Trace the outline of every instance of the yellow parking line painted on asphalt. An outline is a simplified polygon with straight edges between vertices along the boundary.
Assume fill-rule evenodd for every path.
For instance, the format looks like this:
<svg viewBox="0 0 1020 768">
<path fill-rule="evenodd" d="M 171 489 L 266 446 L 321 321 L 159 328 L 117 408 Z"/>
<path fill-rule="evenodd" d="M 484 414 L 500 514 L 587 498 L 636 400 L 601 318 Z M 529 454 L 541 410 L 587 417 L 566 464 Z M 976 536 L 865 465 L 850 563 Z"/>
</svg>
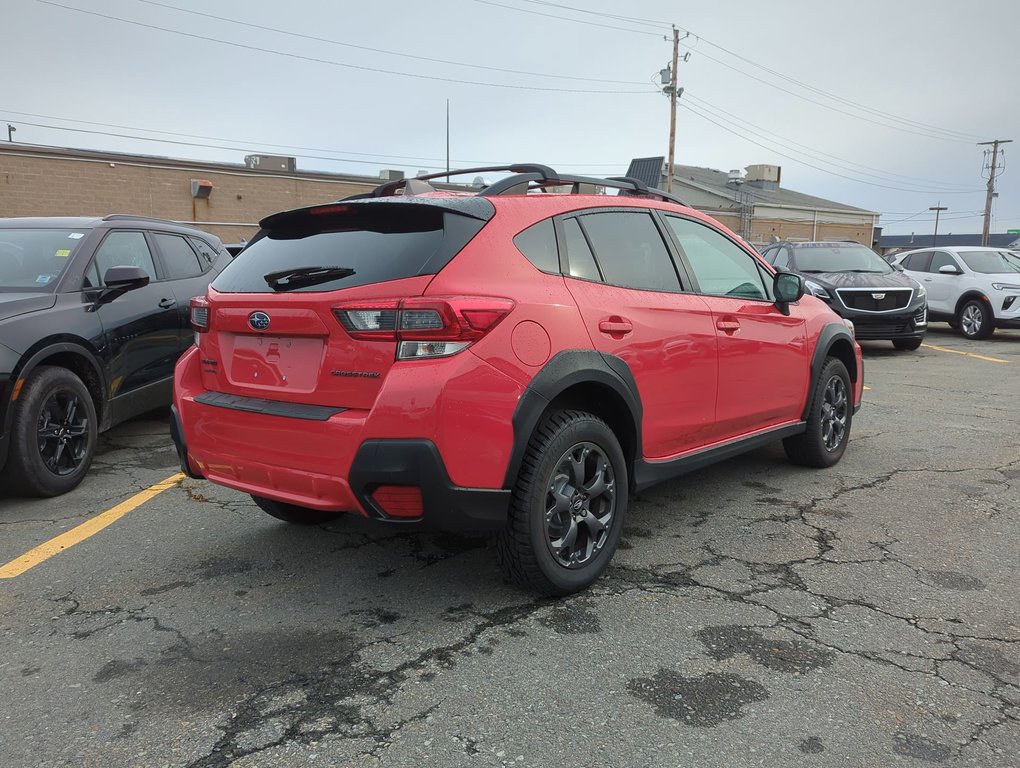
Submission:
<svg viewBox="0 0 1020 768">
<path fill-rule="evenodd" d="M 928 344 L 922 344 L 921 346 L 926 348 L 944 352 L 966 356 L 989 362 L 1000 363 L 1009 363 L 1009 360 L 972 353 Z"/>
<path fill-rule="evenodd" d="M 865 391 L 870 391 L 871 389 L 869 386 L 865 385 L 863 387 L 864 392 Z"/>
<path fill-rule="evenodd" d="M 78 543 L 96 534 L 160 493 L 178 484 L 184 477 L 184 473 L 178 473 L 145 489 L 123 502 L 79 525 L 39 545 L 23 555 L 0 567 L 0 578 L 13 578 Z"/>
</svg>

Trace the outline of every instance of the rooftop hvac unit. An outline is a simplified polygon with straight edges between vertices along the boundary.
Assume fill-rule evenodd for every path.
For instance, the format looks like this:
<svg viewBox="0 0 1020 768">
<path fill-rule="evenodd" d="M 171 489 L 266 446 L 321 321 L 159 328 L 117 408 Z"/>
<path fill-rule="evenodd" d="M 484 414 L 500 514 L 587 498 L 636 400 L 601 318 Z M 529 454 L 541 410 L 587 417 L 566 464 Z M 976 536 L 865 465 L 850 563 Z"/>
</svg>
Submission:
<svg viewBox="0 0 1020 768">
<path fill-rule="evenodd" d="M 252 169 L 282 171 L 296 171 L 296 157 L 273 155 L 253 154 L 245 156 L 245 163 L 247 167 Z"/>
<path fill-rule="evenodd" d="M 404 179 L 404 172 L 399 170 L 391 169 L 385 169 L 379 172 L 380 179 L 387 181 L 394 181 Z"/>
</svg>

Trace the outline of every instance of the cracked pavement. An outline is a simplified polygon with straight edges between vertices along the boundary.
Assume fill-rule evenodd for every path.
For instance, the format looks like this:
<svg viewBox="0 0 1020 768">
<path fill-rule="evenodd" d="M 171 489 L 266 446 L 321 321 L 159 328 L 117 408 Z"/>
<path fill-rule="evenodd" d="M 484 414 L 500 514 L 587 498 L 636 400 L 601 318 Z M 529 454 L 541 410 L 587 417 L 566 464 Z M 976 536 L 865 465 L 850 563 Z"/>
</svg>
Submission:
<svg viewBox="0 0 1020 768">
<path fill-rule="evenodd" d="M 1011 361 L 995 364 L 927 349 L 901 354 L 880 343 L 865 344 L 867 392 L 844 461 L 828 471 L 792 467 L 777 444 L 672 481 L 632 499 L 621 545 L 607 574 L 589 591 L 564 600 L 540 600 L 501 582 L 489 540 L 392 531 L 351 517 L 313 529 L 287 526 L 263 514 L 242 494 L 190 479 L 160 495 L 101 533 L 12 580 L 0 581 L 0 764 L 14 766 L 547 766 L 969 766 L 1017 768 L 1020 758 L 1020 417 L 1016 404 L 1020 332 L 1004 332 L 977 344 L 933 327 L 930 343 Z M 165 415 L 157 412 L 106 435 L 92 475 L 74 494 L 51 500 L 0 499 L 0 556 L 5 561 L 177 471 Z"/>
</svg>

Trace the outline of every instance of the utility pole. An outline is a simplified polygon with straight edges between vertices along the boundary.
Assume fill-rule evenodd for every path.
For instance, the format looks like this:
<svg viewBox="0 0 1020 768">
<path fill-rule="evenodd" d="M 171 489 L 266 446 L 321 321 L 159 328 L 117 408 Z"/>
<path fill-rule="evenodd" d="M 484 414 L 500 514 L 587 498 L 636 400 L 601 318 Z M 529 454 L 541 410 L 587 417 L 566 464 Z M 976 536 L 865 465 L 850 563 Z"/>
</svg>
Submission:
<svg viewBox="0 0 1020 768">
<path fill-rule="evenodd" d="M 671 113 L 668 156 L 667 182 L 666 191 L 671 193 L 674 174 L 676 119 L 678 93 L 677 92 L 679 33 L 678 29 L 674 24 L 673 29 L 673 48 L 670 87 L 670 97 Z"/>
<path fill-rule="evenodd" d="M 978 146 L 992 145 L 991 161 L 989 167 L 989 174 L 986 197 L 981 244 L 983 247 L 987 245 L 990 228 L 990 222 L 992 202 L 995 195 L 994 190 L 994 184 L 997 173 L 997 165 L 999 148 L 1000 144 L 1011 143 L 1013 140 L 1003 140 L 997 139 L 992 141 L 979 143 Z"/>
<path fill-rule="evenodd" d="M 940 212 L 948 209 L 947 207 L 943 207 L 940 202 L 935 206 L 929 208 L 930 211 L 936 211 L 936 216 L 933 236 L 932 247 L 936 246 L 937 233 L 939 217 Z"/>
</svg>

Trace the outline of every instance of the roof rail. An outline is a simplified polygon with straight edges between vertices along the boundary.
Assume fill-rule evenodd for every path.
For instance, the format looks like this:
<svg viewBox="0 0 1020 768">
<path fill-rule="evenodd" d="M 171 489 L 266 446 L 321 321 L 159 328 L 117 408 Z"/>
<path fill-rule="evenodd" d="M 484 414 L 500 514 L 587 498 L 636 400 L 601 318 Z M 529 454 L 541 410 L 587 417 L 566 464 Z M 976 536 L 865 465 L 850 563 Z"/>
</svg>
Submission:
<svg viewBox="0 0 1020 768">
<path fill-rule="evenodd" d="M 111 214 L 100 219 L 104 221 L 136 220 L 141 221 L 155 222 L 167 224 L 175 224 L 182 225 L 180 222 L 176 222 L 168 219 L 130 214 Z M 187 222 L 182 226 L 193 226 L 197 228 L 198 222 L 193 223 Z"/>
<path fill-rule="evenodd" d="M 476 193 L 484 198 L 510 194 L 524 194 L 530 189 L 540 189 L 568 184 L 572 185 L 571 194 L 578 194 L 582 184 L 614 188 L 628 195 L 646 197 L 652 197 L 686 206 L 687 202 L 676 196 L 655 188 L 650 188 L 641 180 L 624 176 L 603 178 L 560 174 L 548 166 L 528 163 L 503 166 L 489 166 L 438 172 L 405 179 L 390 181 L 375 188 L 372 192 L 353 195 L 343 199 L 350 200 L 391 196 L 415 181 L 425 181 L 449 176 L 508 171 L 515 175 L 497 181 Z"/>
</svg>

